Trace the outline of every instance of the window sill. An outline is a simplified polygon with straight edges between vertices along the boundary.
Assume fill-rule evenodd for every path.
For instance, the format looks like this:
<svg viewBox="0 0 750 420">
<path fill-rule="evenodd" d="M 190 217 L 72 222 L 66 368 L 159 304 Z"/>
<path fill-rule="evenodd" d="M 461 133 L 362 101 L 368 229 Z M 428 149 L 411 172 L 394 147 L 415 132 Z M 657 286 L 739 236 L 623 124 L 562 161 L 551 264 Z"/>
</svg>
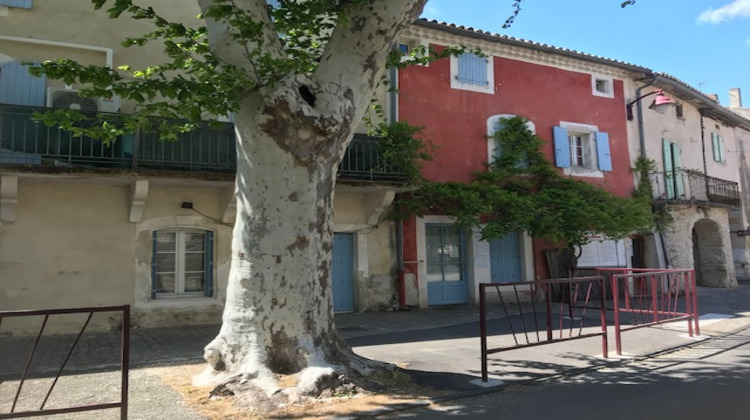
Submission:
<svg viewBox="0 0 750 420">
<path fill-rule="evenodd" d="M 604 178 L 604 174 L 603 171 L 593 169 L 576 167 L 571 167 L 569 168 L 563 168 L 565 175 L 575 176 L 579 177 L 598 178 Z"/>
<path fill-rule="evenodd" d="M 198 301 L 207 301 L 215 299 L 204 295 L 181 295 L 161 296 L 157 295 L 157 297 L 151 298 L 149 302 L 156 303 L 171 303 L 175 302 Z"/>
<path fill-rule="evenodd" d="M 482 93 L 491 94 L 495 93 L 493 85 L 488 83 L 487 85 L 479 85 L 461 82 L 456 79 L 451 79 L 451 88 L 454 89 L 463 90 Z"/>
</svg>

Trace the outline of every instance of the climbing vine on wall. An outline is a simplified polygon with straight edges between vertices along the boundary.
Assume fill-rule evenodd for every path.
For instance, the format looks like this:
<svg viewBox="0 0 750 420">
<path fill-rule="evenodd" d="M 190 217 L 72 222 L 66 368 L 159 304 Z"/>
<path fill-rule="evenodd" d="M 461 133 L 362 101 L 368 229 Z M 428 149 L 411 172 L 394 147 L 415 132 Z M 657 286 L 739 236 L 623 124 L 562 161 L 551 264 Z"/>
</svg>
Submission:
<svg viewBox="0 0 750 420">
<path fill-rule="evenodd" d="M 421 178 L 416 181 L 414 192 L 400 195 L 396 200 L 395 213 L 396 218 L 406 218 L 412 215 L 443 214 L 454 216 L 458 224 L 465 227 L 480 227 L 484 239 L 499 237 L 516 230 L 526 231 L 533 237 L 541 238 L 556 246 L 569 247 L 586 244 L 588 232 L 597 232 L 611 239 L 619 239 L 636 231 L 649 230 L 655 226 L 655 218 L 651 208 L 650 184 L 647 191 L 641 185 L 631 197 L 618 197 L 602 188 L 562 174 L 546 158 L 540 149 L 545 142 L 527 129 L 527 121 L 522 116 L 502 120 L 502 128 L 493 135 L 499 154 L 486 171 L 476 173 L 471 183 L 435 182 Z"/>
</svg>

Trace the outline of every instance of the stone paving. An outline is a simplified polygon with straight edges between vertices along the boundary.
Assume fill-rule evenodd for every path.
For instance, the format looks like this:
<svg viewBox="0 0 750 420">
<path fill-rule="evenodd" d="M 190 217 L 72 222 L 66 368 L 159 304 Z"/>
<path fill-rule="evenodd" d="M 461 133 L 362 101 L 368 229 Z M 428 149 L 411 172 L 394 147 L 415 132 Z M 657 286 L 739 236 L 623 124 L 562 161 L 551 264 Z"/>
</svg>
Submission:
<svg viewBox="0 0 750 420">
<path fill-rule="evenodd" d="M 137 329 L 131 330 L 130 351 L 130 365 L 132 369 L 147 367 L 202 362 L 202 348 L 218 333 L 219 325 L 172 328 Z M 70 373 L 94 372 L 116 368 L 120 365 L 121 332 L 86 332 L 81 338 L 70 357 L 64 372 Z M 42 335 L 29 371 L 31 376 L 47 376 L 59 369 L 77 336 L 73 334 Z M 26 364 L 36 336 L 0 336 L 0 380 L 19 377 Z"/>
<path fill-rule="evenodd" d="M 478 364 L 477 320 L 479 315 L 478 306 L 464 305 L 397 312 L 340 314 L 336 316 L 336 323 L 344 336 L 360 354 L 396 363 L 407 361 L 410 368 L 440 375 L 439 381 L 445 381 L 446 374 L 458 374 L 462 379 L 476 379 Z M 218 333 L 219 325 L 175 328 L 135 329 L 131 330 L 131 401 L 142 406 L 138 418 L 200 418 L 188 413 L 180 417 L 160 417 L 152 415 L 154 401 L 168 401 L 162 404 L 175 404 L 174 392 L 143 367 L 176 366 L 202 362 L 202 348 Z M 118 332 L 92 332 L 84 334 L 66 367 L 62 380 L 93 385 L 98 389 L 104 388 L 118 389 L 116 372 L 119 365 L 120 336 Z M 495 362 L 505 376 L 500 378 L 507 381 L 509 375 L 522 378 L 535 376 L 533 369 L 545 368 L 539 375 L 548 376 L 568 367 L 570 355 L 585 356 L 582 362 L 600 364 L 604 361 L 596 357 L 597 339 L 586 339 L 592 342 L 579 341 L 519 350 L 518 362 L 513 360 L 514 354 L 504 355 Z M 750 285 L 742 285 L 733 289 L 698 289 L 701 314 L 723 314 L 727 316 L 714 324 L 703 326 L 702 333 L 709 335 L 719 335 L 750 325 Z M 19 378 L 36 337 L 0 335 L 0 406 L 7 405 L 7 388 Z M 672 346 L 683 346 L 691 342 L 678 326 L 640 329 L 627 333 L 626 351 L 644 355 Z M 51 381 L 76 335 L 43 335 L 29 376 L 36 381 Z M 691 347 L 679 356 L 695 357 L 702 347 Z M 424 360 L 415 359 L 420 352 L 427 352 Z M 493 312 L 489 318 L 503 317 L 501 312 Z M 400 340 L 405 334 L 412 339 Z"/>
</svg>

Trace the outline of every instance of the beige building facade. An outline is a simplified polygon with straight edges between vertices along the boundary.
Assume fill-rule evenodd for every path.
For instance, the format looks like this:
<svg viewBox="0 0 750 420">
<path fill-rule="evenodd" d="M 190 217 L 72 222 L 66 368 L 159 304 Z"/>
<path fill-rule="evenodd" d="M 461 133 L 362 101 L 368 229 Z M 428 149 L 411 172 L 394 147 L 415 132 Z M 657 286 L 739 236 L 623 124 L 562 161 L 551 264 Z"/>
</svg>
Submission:
<svg viewBox="0 0 750 420">
<path fill-rule="evenodd" d="M 134 326 L 141 327 L 220 323 L 228 276 L 234 214 L 234 137 L 231 123 L 218 130 L 202 129 L 171 143 L 161 142 L 153 132 L 123 136 L 110 146 L 87 138 L 72 138 L 63 131 L 31 121 L 33 111 L 70 106 L 93 107 L 100 112 L 132 112 L 135 105 L 119 98 L 83 99 L 75 96 L 77 86 L 66 86 L 62 82 L 29 77 L 20 62 L 70 58 L 85 64 L 119 66 L 127 64 L 136 69 L 164 60 L 157 43 L 141 48 L 122 48 L 123 37 L 147 32 L 147 24 L 129 19 L 109 20 L 104 11 L 94 12 L 90 3 L 77 0 L 35 0 L 27 7 L 0 6 L 0 86 L 9 86 L 0 97 L 0 310 L 47 309 L 131 304 Z M 364 135 L 357 135 L 340 170 L 335 201 L 335 237 L 339 239 L 334 250 L 334 298 L 337 311 L 390 310 L 395 304 L 395 224 L 384 219 L 395 193 L 404 187 L 404 174 L 383 169 L 373 142 Z M 159 6 L 168 17 L 188 21 L 199 13 L 195 2 L 160 1 Z M 3 324 L 1 333 L 33 329 L 35 320 Z M 80 319 L 73 317 L 51 327 L 59 332 L 80 328 Z M 115 328 L 108 318 L 93 318 L 94 328 Z M 28 82 L 20 91 L 9 88 Z"/>
<path fill-rule="evenodd" d="M 634 168 L 639 157 L 647 159 L 653 163 L 649 178 L 652 189 L 655 208 L 664 213 L 665 227 L 661 231 L 645 237 L 641 248 L 648 250 L 643 258 L 649 266 L 672 268 L 695 268 L 699 285 L 714 287 L 732 287 L 737 284 L 736 276 L 745 272 L 749 260 L 745 240 L 737 234 L 747 219 L 742 180 L 741 154 L 736 151 L 750 126 L 750 122 L 724 108 L 713 98 L 700 92 L 671 76 L 655 74 L 645 78 L 634 78 L 630 83 L 633 106 L 633 118 L 629 126 L 630 149 Z M 676 104 L 661 115 L 648 108 L 655 95 L 645 96 L 659 90 Z M 640 112 L 636 107 L 642 101 Z"/>
</svg>

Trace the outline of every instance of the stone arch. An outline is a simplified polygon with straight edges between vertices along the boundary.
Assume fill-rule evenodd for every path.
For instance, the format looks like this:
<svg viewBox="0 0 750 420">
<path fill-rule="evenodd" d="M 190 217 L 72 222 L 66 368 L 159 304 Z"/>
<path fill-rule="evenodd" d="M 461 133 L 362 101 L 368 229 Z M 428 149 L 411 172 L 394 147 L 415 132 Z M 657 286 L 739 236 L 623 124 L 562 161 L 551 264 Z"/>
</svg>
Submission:
<svg viewBox="0 0 750 420">
<path fill-rule="evenodd" d="M 694 225 L 692 230 L 692 234 L 694 265 L 698 285 L 709 287 L 732 287 L 732 281 L 727 265 L 728 258 L 725 252 L 725 246 L 721 232 L 720 226 L 715 221 L 705 218 L 697 221 Z"/>
</svg>

